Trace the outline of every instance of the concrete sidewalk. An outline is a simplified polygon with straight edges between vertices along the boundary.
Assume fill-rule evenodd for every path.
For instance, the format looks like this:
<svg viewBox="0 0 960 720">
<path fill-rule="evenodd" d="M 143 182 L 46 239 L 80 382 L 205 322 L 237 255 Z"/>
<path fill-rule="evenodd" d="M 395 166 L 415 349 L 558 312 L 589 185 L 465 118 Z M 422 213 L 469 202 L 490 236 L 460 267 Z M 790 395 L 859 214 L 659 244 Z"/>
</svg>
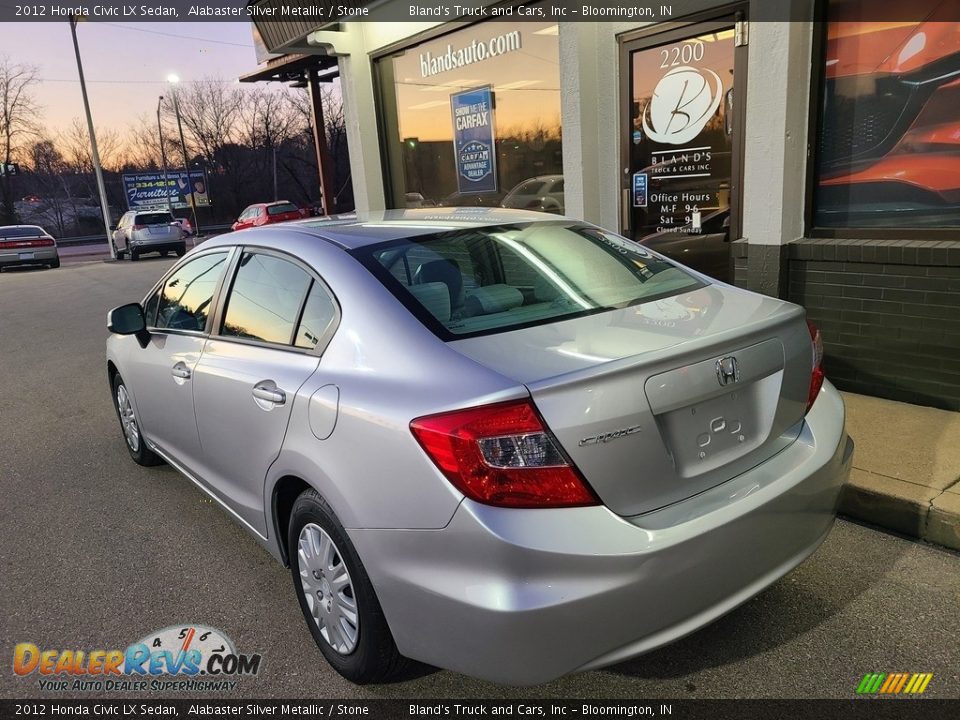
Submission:
<svg viewBox="0 0 960 720">
<path fill-rule="evenodd" d="M 847 429 L 856 444 L 851 475 L 841 502 L 841 513 L 902 533 L 955 549 L 960 549 L 960 413 L 952 412 L 849 393 L 843 393 L 847 411 Z"/>
</svg>

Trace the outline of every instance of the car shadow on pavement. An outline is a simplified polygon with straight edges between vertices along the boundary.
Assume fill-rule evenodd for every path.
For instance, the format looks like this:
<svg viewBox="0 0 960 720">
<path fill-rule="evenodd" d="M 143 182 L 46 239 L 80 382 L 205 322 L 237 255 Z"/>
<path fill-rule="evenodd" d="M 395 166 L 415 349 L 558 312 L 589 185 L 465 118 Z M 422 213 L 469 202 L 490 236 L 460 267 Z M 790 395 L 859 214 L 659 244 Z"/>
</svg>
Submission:
<svg viewBox="0 0 960 720">
<path fill-rule="evenodd" d="M 816 555 L 806 563 L 733 611 L 694 633 L 659 649 L 602 670 L 604 672 L 640 678 L 663 679 L 691 676 L 708 669 L 720 667 L 776 650 L 825 623 L 873 586 L 883 581 L 883 568 L 837 571 L 827 559 Z M 818 576 L 830 578 L 829 587 L 815 581 Z M 884 562 L 892 564 L 896 558 L 887 556 Z"/>
</svg>

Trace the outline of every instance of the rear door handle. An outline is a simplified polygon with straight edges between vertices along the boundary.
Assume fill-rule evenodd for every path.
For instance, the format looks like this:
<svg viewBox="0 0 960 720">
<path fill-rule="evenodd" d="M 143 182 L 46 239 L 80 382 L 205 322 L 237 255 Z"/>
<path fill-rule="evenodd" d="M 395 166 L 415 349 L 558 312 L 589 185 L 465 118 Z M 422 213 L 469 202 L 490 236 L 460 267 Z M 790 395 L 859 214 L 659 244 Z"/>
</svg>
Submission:
<svg viewBox="0 0 960 720">
<path fill-rule="evenodd" d="M 182 362 L 177 362 L 171 369 L 171 375 L 176 378 L 186 380 L 190 379 L 192 374 L 190 369 Z"/>
<path fill-rule="evenodd" d="M 286 400 L 286 395 L 284 391 L 275 387 L 267 387 L 259 384 L 252 389 L 253 398 L 277 405 L 283 405 Z"/>
</svg>

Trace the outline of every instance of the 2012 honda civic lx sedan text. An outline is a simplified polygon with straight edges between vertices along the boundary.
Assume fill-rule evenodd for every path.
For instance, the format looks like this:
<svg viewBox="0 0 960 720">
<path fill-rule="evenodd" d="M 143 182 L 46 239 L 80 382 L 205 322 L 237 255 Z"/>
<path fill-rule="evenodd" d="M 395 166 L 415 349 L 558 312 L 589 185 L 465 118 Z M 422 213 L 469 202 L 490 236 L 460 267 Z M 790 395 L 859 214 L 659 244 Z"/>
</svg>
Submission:
<svg viewBox="0 0 960 720">
<path fill-rule="evenodd" d="M 357 683 L 384 680 L 409 658 L 498 682 L 527 685 L 618 662 L 683 637 L 747 600 L 809 557 L 829 532 L 852 455 L 840 396 L 822 374 L 820 337 L 796 305 L 721 284 L 593 225 L 536 213 L 485 208 L 396 211 L 373 218 L 318 220 L 228 234 L 208 241 L 179 261 L 142 301 L 110 311 L 106 366 L 128 452 L 142 466 L 166 461 L 214 498 L 287 565 L 307 623 L 323 655 L 338 672 Z"/>
</svg>

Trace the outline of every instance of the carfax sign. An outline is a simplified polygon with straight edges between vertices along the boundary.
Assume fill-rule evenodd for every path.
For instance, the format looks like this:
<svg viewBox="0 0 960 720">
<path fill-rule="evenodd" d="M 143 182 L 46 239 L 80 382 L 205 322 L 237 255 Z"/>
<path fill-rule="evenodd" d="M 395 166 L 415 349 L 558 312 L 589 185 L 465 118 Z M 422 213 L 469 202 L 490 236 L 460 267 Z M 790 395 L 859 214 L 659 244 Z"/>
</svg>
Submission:
<svg viewBox="0 0 960 720">
<path fill-rule="evenodd" d="M 164 210 L 168 209 L 167 198 L 173 210 L 191 207 L 191 190 L 198 206 L 202 207 L 210 204 L 206 178 L 202 170 L 191 170 L 188 176 L 185 170 L 168 170 L 165 180 L 163 172 L 143 173 L 123 173 L 124 188 L 129 210 Z"/>
<path fill-rule="evenodd" d="M 494 133 L 494 118 L 493 95 L 490 85 L 457 93 L 451 95 L 451 104 L 454 133 L 454 149 L 459 193 L 497 192 L 496 155 Z"/>
</svg>

